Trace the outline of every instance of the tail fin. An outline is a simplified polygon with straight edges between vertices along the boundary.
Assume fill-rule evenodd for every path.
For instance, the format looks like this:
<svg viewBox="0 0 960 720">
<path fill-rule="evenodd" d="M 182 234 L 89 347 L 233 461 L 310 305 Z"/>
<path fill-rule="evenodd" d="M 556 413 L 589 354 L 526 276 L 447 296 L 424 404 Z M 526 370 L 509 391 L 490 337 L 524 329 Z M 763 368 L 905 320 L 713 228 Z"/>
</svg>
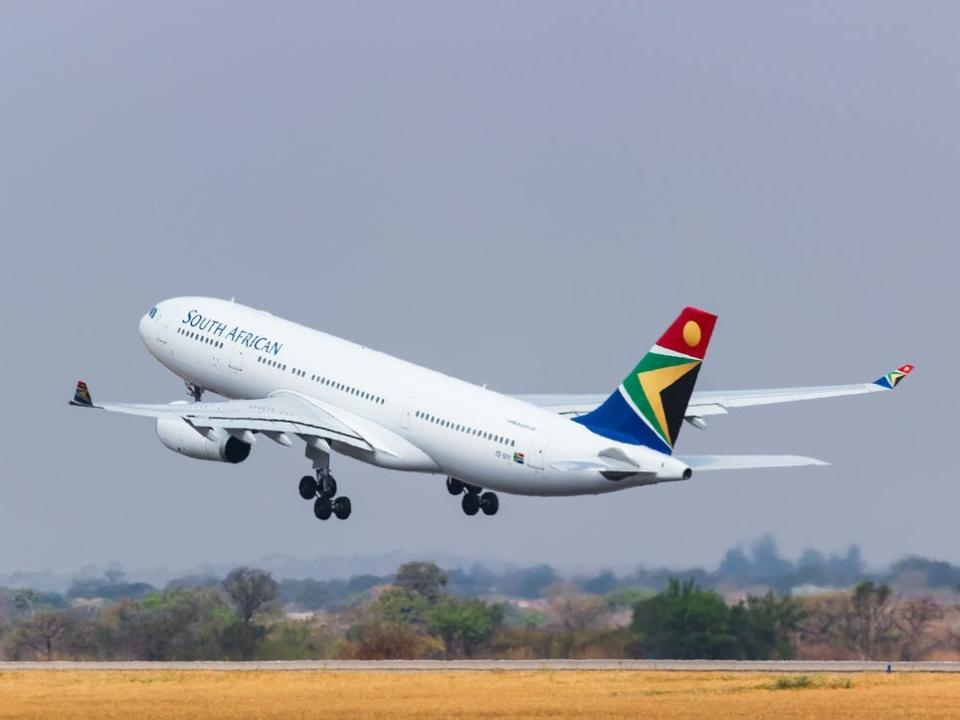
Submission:
<svg viewBox="0 0 960 720">
<path fill-rule="evenodd" d="M 574 419 L 595 433 L 621 442 L 644 445 L 664 453 L 671 454 L 718 316 L 687 306 L 657 342 L 607 400 L 593 411 Z"/>
<path fill-rule="evenodd" d="M 69 403 L 72 405 L 84 407 L 92 407 L 93 405 L 91 396 L 87 384 L 83 381 L 78 381 L 75 392 L 74 399 Z"/>
</svg>

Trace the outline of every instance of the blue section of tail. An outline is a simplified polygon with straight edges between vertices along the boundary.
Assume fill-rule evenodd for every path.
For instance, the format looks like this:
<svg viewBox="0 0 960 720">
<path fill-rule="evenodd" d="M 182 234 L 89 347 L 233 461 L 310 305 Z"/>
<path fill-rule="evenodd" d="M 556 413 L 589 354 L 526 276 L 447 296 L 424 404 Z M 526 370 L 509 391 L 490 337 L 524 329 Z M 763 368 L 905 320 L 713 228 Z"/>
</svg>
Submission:
<svg viewBox="0 0 960 720">
<path fill-rule="evenodd" d="M 573 421 L 583 425 L 596 434 L 620 442 L 637 445 L 642 445 L 666 454 L 672 454 L 672 448 L 649 427 L 623 396 L 621 388 L 619 386 L 599 407 L 587 414 L 574 418 Z"/>
</svg>

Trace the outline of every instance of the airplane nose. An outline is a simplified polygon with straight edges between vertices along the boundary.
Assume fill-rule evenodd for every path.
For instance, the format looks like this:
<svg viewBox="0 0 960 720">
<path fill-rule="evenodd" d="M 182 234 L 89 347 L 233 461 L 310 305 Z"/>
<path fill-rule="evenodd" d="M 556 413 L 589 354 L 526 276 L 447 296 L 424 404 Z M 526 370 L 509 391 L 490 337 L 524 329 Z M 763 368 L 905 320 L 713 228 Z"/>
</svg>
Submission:
<svg viewBox="0 0 960 720">
<path fill-rule="evenodd" d="M 144 314 L 139 321 L 138 330 L 143 342 L 149 347 L 148 338 L 148 327 L 151 320 L 148 314 Z"/>
</svg>

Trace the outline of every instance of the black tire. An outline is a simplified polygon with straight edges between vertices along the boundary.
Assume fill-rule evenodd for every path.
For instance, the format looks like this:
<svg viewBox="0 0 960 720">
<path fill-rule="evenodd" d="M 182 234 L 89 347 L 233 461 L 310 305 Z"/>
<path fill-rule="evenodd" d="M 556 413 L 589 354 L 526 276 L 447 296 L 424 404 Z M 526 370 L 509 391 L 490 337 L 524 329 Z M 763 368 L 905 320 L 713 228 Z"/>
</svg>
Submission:
<svg viewBox="0 0 960 720">
<path fill-rule="evenodd" d="M 342 496 L 333 501 L 333 512 L 338 519 L 345 520 L 351 515 L 352 509 L 351 502 L 348 497 Z"/>
<path fill-rule="evenodd" d="M 465 486 L 463 482 L 453 477 L 448 477 L 446 481 L 446 486 L 450 495 L 459 495 L 464 492 Z"/>
<path fill-rule="evenodd" d="M 463 495 L 462 502 L 462 508 L 464 513 L 469 516 L 473 516 L 477 514 L 480 509 L 480 500 L 478 495 L 474 493 L 467 493 Z"/>
<path fill-rule="evenodd" d="M 484 492 L 480 497 L 480 506 L 484 514 L 491 516 L 497 513 L 499 506 L 498 496 L 492 492 Z"/>
<path fill-rule="evenodd" d="M 328 498 L 320 497 L 314 502 L 314 513 L 317 518 L 321 520 L 325 520 L 329 519 L 332 513 L 332 504 Z"/>
<path fill-rule="evenodd" d="M 320 488 L 319 492 L 321 497 L 328 499 L 331 499 L 335 497 L 337 493 L 337 483 L 333 476 L 329 474 L 322 477 L 320 481 Z"/>
<path fill-rule="evenodd" d="M 302 477 L 299 483 L 299 492 L 301 497 L 306 500 L 313 499 L 317 494 L 318 487 L 316 479 L 313 477 L 308 475 Z"/>
<path fill-rule="evenodd" d="M 479 495 L 483 489 L 478 486 L 470 484 L 464 483 L 465 488 L 467 493 Z"/>
</svg>

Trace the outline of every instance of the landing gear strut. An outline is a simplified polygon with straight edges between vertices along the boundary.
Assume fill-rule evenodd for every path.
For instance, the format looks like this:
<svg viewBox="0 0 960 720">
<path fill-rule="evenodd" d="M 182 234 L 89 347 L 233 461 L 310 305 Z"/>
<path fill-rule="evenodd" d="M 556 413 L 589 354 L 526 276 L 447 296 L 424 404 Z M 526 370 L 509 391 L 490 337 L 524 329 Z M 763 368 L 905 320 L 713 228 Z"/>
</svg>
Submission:
<svg viewBox="0 0 960 720">
<path fill-rule="evenodd" d="M 306 475 L 301 478 L 298 490 L 301 497 L 306 500 L 314 500 L 314 515 L 321 520 L 326 520 L 333 516 L 345 521 L 351 514 L 352 510 L 351 502 L 348 497 L 343 496 L 337 497 L 337 483 L 329 469 L 329 445 L 323 440 L 319 438 L 314 438 L 307 443 L 306 454 L 313 462 L 316 478 L 310 475 Z"/>
<path fill-rule="evenodd" d="M 184 382 L 186 386 L 187 392 L 193 399 L 196 402 L 200 402 L 205 391 L 205 389 L 194 383 L 185 380 Z"/>
<path fill-rule="evenodd" d="M 491 516 L 497 514 L 499 507 L 499 498 L 494 492 L 484 491 L 480 487 L 466 483 L 456 478 L 448 477 L 446 483 L 448 492 L 452 495 L 463 495 L 461 502 L 463 512 L 470 517 L 481 511 L 486 515 Z"/>
</svg>

